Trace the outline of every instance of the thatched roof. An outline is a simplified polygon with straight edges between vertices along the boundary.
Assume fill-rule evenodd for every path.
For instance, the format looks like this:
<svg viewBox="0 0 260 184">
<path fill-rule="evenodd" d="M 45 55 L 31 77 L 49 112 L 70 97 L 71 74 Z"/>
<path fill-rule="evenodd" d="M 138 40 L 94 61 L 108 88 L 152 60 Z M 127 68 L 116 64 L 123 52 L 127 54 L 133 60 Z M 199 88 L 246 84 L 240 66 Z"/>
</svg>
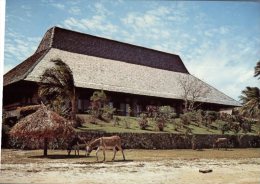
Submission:
<svg viewBox="0 0 260 184">
<path fill-rule="evenodd" d="M 52 48 L 56 48 L 62 50 L 75 53 L 104 58 L 108 59 L 117 60 L 129 63 L 152 67 L 172 71 L 180 72 L 185 73 L 189 73 L 182 61 L 180 57 L 177 55 L 159 51 L 143 47 L 99 37 L 81 33 L 57 27 L 53 27 L 47 31 L 44 36 L 35 53 L 23 62 L 13 69 L 4 75 L 4 86 L 8 85 L 17 81 L 24 79 L 27 75 L 34 67 L 38 63 L 40 58 Z"/>
<path fill-rule="evenodd" d="M 47 52 L 46 50 L 39 52 L 34 54 L 28 58 L 23 62 L 18 65 L 14 68 L 4 75 L 4 78 L 3 85 L 6 86 L 13 83 L 17 82 L 25 78 L 27 75 L 34 67 L 40 59 L 40 58 L 44 56 Z"/>
<path fill-rule="evenodd" d="M 23 112 L 24 111 L 28 111 L 35 110 L 35 111 L 39 109 L 39 108 L 43 106 L 41 105 L 30 105 L 22 107 L 17 107 L 17 111 L 18 109 L 21 113 L 21 110 Z"/>
<path fill-rule="evenodd" d="M 64 118 L 60 116 L 56 113 L 47 109 L 47 107 L 43 105 L 41 105 L 41 107 L 34 113 L 29 115 L 22 119 L 11 129 L 10 133 L 12 136 L 26 138 L 50 138 L 67 137 L 73 134 L 74 130 L 70 122 L 69 122 Z"/>
<path fill-rule="evenodd" d="M 185 66 L 178 55 L 171 54 L 142 47 L 124 43 L 81 33 L 76 32 L 56 27 L 54 27 L 47 31 L 38 48 L 34 55 L 40 54 L 40 57 L 36 57 L 33 62 L 30 61 L 22 72 L 18 68 L 7 73 L 4 77 L 4 86 L 19 80 L 24 80 L 38 82 L 40 77 L 45 69 L 52 66 L 51 59 L 61 58 L 70 67 L 73 73 L 76 87 L 97 89 L 101 89 L 109 91 L 142 95 L 176 99 L 182 99 L 183 92 L 181 88 L 178 84 L 178 78 L 193 78 L 195 82 L 202 82 L 205 88 L 209 88 L 211 92 L 206 96 L 198 100 L 198 101 L 216 104 L 220 104 L 226 106 L 240 106 L 240 103 L 231 98 L 209 85 L 203 82 L 195 77 L 190 75 Z M 15 75 L 15 81 L 12 79 Z"/>
<path fill-rule="evenodd" d="M 239 103 L 216 89 L 198 79 L 192 75 L 178 72 L 174 72 L 150 67 L 137 65 L 108 59 L 73 53 L 56 49 L 51 49 L 28 76 L 25 80 L 38 82 L 40 77 L 46 68 L 52 67 L 53 63 L 48 61 L 53 58 L 60 58 L 72 69 L 76 87 L 99 89 L 110 91 L 134 94 L 167 98 L 178 99 L 182 99 L 183 90 L 178 84 L 178 78 L 185 78 L 190 77 L 196 82 L 202 82 L 204 87 L 210 89 L 210 93 L 203 98 L 200 98 L 199 101 L 218 104 L 223 104 L 233 106 L 239 106 Z"/>
</svg>

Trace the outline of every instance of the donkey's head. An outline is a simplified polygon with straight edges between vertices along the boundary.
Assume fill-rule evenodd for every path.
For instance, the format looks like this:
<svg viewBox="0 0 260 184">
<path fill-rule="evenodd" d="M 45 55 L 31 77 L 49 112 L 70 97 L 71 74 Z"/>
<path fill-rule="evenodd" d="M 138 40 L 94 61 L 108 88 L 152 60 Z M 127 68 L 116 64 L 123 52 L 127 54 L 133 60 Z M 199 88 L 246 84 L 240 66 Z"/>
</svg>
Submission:
<svg viewBox="0 0 260 184">
<path fill-rule="evenodd" d="M 88 143 L 86 146 L 86 156 L 89 156 L 91 152 L 93 149 Z"/>
</svg>

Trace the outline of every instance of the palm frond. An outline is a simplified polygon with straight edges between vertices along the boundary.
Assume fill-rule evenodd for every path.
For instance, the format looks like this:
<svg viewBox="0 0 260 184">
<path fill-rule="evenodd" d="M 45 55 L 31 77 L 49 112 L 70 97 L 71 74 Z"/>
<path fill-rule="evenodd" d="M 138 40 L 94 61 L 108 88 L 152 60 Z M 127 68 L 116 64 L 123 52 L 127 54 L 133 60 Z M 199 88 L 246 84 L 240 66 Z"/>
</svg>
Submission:
<svg viewBox="0 0 260 184">
<path fill-rule="evenodd" d="M 242 95 L 240 96 L 240 100 L 241 100 L 243 105 L 240 109 L 240 113 L 243 115 L 251 117 L 259 117 L 260 115 L 260 91 L 258 87 L 246 87 L 246 89 L 242 91 Z"/>
<path fill-rule="evenodd" d="M 258 77 L 258 79 L 260 79 L 260 61 L 257 62 L 257 65 L 255 66 L 255 74 L 254 74 L 254 77 Z M 258 77 L 259 76 L 259 77 Z"/>
</svg>

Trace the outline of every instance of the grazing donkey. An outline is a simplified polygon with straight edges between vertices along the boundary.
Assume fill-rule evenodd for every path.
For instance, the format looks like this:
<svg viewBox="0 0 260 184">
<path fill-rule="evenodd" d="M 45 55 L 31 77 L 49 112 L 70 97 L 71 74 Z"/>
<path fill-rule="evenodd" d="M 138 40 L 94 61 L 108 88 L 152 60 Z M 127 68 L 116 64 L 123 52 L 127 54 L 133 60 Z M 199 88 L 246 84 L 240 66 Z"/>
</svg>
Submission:
<svg viewBox="0 0 260 184">
<path fill-rule="evenodd" d="M 79 157 L 79 148 L 83 146 L 82 145 L 85 147 L 87 143 L 86 142 L 85 140 L 78 135 L 74 137 L 69 143 L 67 147 L 68 157 L 70 154 L 72 149 L 76 150 L 75 151 L 75 156 L 77 151 L 78 155 Z"/>
<path fill-rule="evenodd" d="M 112 149 L 114 152 L 114 157 L 113 155 L 112 161 L 114 161 L 116 153 L 119 150 L 121 150 L 123 157 L 124 161 L 125 160 L 125 156 L 121 145 L 121 138 L 118 136 L 113 136 L 109 137 L 103 137 L 96 139 L 86 146 L 86 155 L 89 156 L 92 150 L 97 147 L 96 154 L 97 162 L 98 160 L 98 153 L 101 148 L 103 150 L 103 154 L 104 156 L 103 161 L 105 161 L 105 150 Z"/>
<path fill-rule="evenodd" d="M 228 143 L 228 139 L 226 138 L 217 138 L 214 142 L 213 144 L 213 148 L 217 147 L 219 151 L 219 148 L 221 144 L 224 145 L 225 149 L 227 150 Z"/>
</svg>

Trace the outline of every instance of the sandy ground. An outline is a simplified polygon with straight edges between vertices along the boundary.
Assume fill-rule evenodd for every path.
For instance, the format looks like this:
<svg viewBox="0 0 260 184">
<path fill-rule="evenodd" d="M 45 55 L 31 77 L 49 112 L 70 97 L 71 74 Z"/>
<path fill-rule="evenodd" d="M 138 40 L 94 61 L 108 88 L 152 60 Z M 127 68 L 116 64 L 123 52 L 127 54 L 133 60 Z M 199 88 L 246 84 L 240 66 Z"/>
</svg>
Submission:
<svg viewBox="0 0 260 184">
<path fill-rule="evenodd" d="M 249 184 L 260 184 L 260 149 L 250 151 L 254 154 L 247 157 L 244 156 L 233 158 L 215 158 L 214 154 L 218 155 L 223 153 L 232 154 L 232 152 L 217 151 L 213 152 L 205 150 L 204 153 L 190 151 L 194 156 L 185 156 L 190 154 L 187 150 L 183 152 L 171 150 L 172 151 L 146 151 L 132 150 L 126 151 L 127 161 L 121 161 L 122 156 L 118 152 L 117 161 L 113 162 L 109 161 L 104 163 L 102 162 L 96 163 L 94 157 L 86 158 L 82 156 L 81 158 L 73 157 L 69 158 L 55 153 L 53 157 L 45 158 L 37 157 L 38 152 L 6 150 L 2 150 L 2 159 L 0 183 L 80 183 L 97 184 L 101 183 L 126 184 L 139 183 L 152 184 L 193 183 L 198 184 L 203 183 L 218 184 L 216 183 Z M 199 172 L 199 169 L 212 169 L 213 172 L 204 174 Z M 111 160 L 111 153 L 108 153 L 107 160 Z M 142 159 L 138 159 L 138 155 L 142 155 Z M 200 157 L 206 157 L 205 159 Z M 199 154 L 204 154 L 201 156 Z"/>
</svg>

